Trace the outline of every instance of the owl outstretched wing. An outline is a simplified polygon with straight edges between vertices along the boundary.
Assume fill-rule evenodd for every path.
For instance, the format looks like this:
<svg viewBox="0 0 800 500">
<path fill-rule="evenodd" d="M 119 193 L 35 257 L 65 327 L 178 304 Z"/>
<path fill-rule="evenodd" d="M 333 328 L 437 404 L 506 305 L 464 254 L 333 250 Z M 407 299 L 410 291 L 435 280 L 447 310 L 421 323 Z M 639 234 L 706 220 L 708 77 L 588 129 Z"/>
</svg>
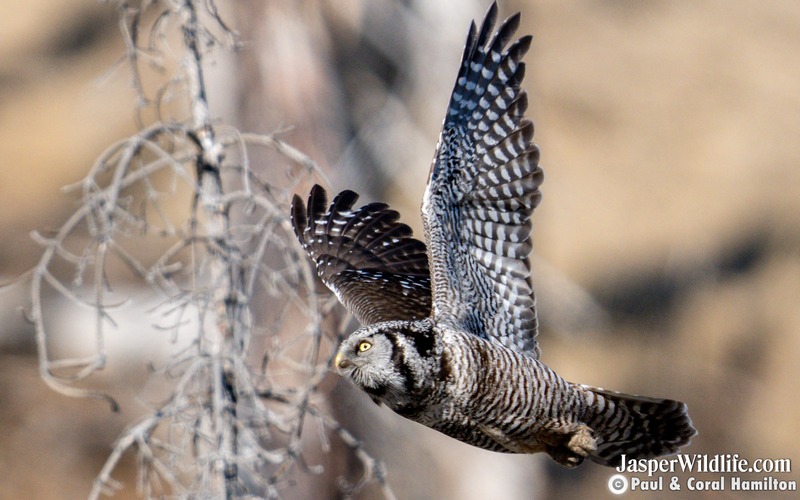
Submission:
<svg viewBox="0 0 800 500">
<path fill-rule="evenodd" d="M 458 76 L 450 101 L 430 173 L 422 207 L 426 237 L 431 256 L 434 320 L 499 342 L 513 349 L 538 357 L 539 351 L 536 341 L 537 319 L 528 258 L 532 248 L 530 238 L 532 212 L 541 200 L 540 185 L 544 176 L 538 164 L 539 150 L 533 142 L 533 123 L 523 117 L 527 107 L 526 92 L 520 88 L 525 68 L 522 58 L 529 48 L 532 37 L 523 36 L 506 47 L 519 26 L 519 14 L 510 17 L 492 34 L 497 16 L 497 5 L 492 3 L 479 30 L 471 23 Z"/>
<path fill-rule="evenodd" d="M 422 319 L 430 316 L 431 307 L 430 275 L 425 243 L 413 238 L 411 229 L 398 221 L 400 215 L 383 203 L 371 203 L 356 209 L 352 208 L 359 195 L 347 189 L 338 194 L 328 207 L 326 191 L 316 184 L 311 191 L 306 208 L 296 194 L 291 206 L 291 219 L 295 234 L 315 264 L 318 275 L 360 323 L 367 325 L 381 321 Z"/>
</svg>

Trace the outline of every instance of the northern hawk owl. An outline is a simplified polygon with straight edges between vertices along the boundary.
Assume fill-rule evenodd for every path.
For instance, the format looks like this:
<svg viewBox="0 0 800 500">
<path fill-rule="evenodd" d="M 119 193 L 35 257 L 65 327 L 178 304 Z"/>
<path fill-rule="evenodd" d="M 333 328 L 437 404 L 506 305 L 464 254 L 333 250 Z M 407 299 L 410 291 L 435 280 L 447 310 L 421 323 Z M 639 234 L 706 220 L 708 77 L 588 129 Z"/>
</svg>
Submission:
<svg viewBox="0 0 800 500">
<path fill-rule="evenodd" d="M 539 187 L 543 180 L 538 147 L 532 142 L 533 124 L 523 116 L 528 104 L 525 91 L 520 88 L 525 69 L 522 59 L 532 40 L 526 35 L 509 44 L 519 25 L 519 14 L 509 17 L 494 31 L 498 7 L 492 3 L 479 29 L 471 23 L 454 89 L 450 99 L 422 203 L 425 243 L 413 238 L 409 227 L 399 222 L 399 214 L 379 202 L 353 209 L 358 196 L 350 190 L 339 193 L 329 206 L 324 189 L 314 186 L 306 207 L 296 195 L 291 210 L 294 231 L 315 265 L 319 276 L 364 326 L 343 341 L 333 364 L 336 372 L 397 413 L 471 445 L 499 452 L 526 453 L 545 452 L 562 465 L 574 467 L 585 459 L 615 467 L 625 453 L 629 459 L 652 457 L 677 451 L 696 433 L 683 402 L 629 395 L 566 381 L 539 360 L 535 301 L 530 279 L 531 213 L 541 200 Z"/>
</svg>

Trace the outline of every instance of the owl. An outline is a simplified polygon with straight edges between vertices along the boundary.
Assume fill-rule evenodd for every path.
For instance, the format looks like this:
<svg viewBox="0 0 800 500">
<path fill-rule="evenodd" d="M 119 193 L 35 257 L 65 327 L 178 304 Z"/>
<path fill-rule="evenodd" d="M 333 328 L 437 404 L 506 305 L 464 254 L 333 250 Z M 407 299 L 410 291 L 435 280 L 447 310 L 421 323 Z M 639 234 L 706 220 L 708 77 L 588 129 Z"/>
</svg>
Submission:
<svg viewBox="0 0 800 500">
<path fill-rule="evenodd" d="M 492 3 L 479 29 L 472 22 L 421 204 L 425 243 L 414 238 L 410 228 L 399 221 L 399 214 L 380 202 L 354 208 L 358 195 L 351 191 L 340 192 L 329 205 L 325 189 L 315 185 L 305 205 L 295 194 L 290 214 L 295 233 L 315 265 L 320 278 L 363 325 L 341 343 L 332 368 L 372 398 L 400 415 L 471 445 L 500 453 L 546 453 L 562 466 L 575 467 L 587 459 L 606 466 L 617 466 L 625 454 L 628 459 L 649 458 L 677 451 L 696 433 L 683 402 L 620 393 L 565 381 L 539 359 L 536 306 L 530 278 L 531 214 L 540 202 L 542 177 L 538 148 L 533 142 L 533 124 L 523 116 L 528 105 L 525 91 L 519 88 L 526 68 L 522 60 L 531 43 L 530 35 L 511 41 L 519 25 L 519 13 L 502 22 L 495 32 L 497 5 Z"/>
</svg>

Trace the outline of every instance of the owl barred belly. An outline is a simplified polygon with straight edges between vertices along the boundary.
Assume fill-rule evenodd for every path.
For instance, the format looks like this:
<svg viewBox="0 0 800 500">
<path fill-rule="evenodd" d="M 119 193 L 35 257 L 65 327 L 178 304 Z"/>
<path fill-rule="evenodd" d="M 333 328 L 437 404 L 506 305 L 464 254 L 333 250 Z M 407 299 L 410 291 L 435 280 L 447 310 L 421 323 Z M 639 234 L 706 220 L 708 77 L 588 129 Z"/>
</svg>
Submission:
<svg viewBox="0 0 800 500">
<path fill-rule="evenodd" d="M 531 453 L 545 451 L 564 440 L 564 432 L 551 433 L 553 429 L 567 429 L 575 426 L 586 404 L 583 395 L 546 366 L 529 356 L 521 355 L 501 345 L 459 332 L 450 331 L 443 334 L 445 341 L 445 360 L 451 360 L 453 376 L 449 393 L 467 395 L 454 410 L 453 420 L 467 425 L 459 425 L 457 430 L 465 434 L 451 436 L 476 446 L 494 451 L 520 453 Z M 449 434 L 444 428 L 434 427 Z"/>
<path fill-rule="evenodd" d="M 393 325 L 386 330 L 413 340 L 391 342 L 392 348 L 401 350 L 390 355 L 402 380 L 402 396 L 387 386 L 376 391 L 389 398 L 383 401 L 397 413 L 468 444 L 496 452 L 521 453 L 546 452 L 561 465 L 576 467 L 586 458 L 606 466 L 616 466 L 624 453 L 630 458 L 648 458 L 673 451 L 694 434 L 683 403 L 623 394 L 568 382 L 539 361 L 498 344 L 463 332 L 436 328 L 431 336 L 437 343 L 424 358 L 414 349 L 416 332 L 399 329 Z M 368 331 L 367 335 L 372 339 L 376 334 Z"/>
</svg>

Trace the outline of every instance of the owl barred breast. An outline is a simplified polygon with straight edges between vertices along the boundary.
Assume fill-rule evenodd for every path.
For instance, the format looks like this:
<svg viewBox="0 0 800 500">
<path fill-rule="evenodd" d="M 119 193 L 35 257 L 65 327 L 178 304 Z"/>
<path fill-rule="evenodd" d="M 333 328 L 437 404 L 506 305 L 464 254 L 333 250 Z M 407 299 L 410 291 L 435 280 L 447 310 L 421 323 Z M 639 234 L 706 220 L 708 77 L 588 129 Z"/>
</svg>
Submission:
<svg viewBox="0 0 800 500">
<path fill-rule="evenodd" d="M 586 458 L 604 465 L 617 466 L 625 454 L 629 459 L 653 457 L 677 451 L 696 433 L 683 402 L 617 393 L 566 381 L 539 360 L 535 301 L 530 281 L 530 215 L 541 199 L 539 188 L 543 178 L 531 122 L 523 117 L 528 101 L 520 85 L 531 37 L 525 36 L 509 44 L 519 24 L 519 13 L 509 18 L 493 32 L 498 8 L 492 3 L 479 30 L 472 23 L 422 203 L 426 243 L 414 239 L 409 227 L 399 222 L 399 214 L 380 202 L 353 208 L 358 196 L 350 190 L 339 193 L 329 206 L 324 188 L 314 186 L 306 206 L 295 195 L 291 213 L 295 234 L 315 264 L 319 276 L 364 326 L 342 342 L 333 364 L 336 372 L 397 413 L 473 446 L 500 452 L 523 453 L 545 452 L 562 465 L 574 468 Z"/>
</svg>

